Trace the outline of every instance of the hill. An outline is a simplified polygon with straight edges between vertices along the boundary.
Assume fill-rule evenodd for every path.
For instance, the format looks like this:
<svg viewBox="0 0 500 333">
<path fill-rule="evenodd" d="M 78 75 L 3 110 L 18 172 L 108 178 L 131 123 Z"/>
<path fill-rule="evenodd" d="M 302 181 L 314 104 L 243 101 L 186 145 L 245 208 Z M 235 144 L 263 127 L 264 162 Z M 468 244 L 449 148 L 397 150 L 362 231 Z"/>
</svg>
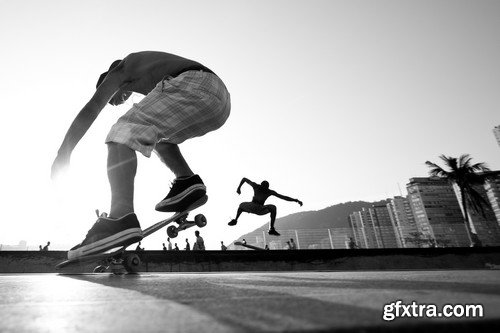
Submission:
<svg viewBox="0 0 500 333">
<path fill-rule="evenodd" d="M 348 215 L 363 208 L 370 208 L 375 202 L 356 201 L 343 203 L 331 206 L 321 210 L 301 212 L 278 218 L 275 225 L 277 230 L 284 236 L 291 233 L 286 231 L 305 230 L 301 233 L 313 232 L 317 230 L 318 232 L 323 231 L 327 234 L 327 229 L 338 230 L 343 230 L 342 238 L 337 241 L 343 243 L 344 239 L 350 228 L 348 221 Z M 260 227 L 249 233 L 243 235 L 236 240 L 240 240 L 244 238 L 248 240 L 252 240 L 257 239 L 263 235 L 263 231 L 267 235 L 268 226 L 268 222 Z"/>
</svg>

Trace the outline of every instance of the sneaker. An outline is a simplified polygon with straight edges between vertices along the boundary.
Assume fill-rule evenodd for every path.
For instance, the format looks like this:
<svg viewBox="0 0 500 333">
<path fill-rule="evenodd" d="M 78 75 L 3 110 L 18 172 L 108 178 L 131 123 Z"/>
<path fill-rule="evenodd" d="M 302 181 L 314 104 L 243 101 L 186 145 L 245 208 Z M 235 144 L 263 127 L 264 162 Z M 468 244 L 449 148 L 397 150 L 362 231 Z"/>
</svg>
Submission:
<svg viewBox="0 0 500 333">
<path fill-rule="evenodd" d="M 229 226 L 233 226 L 237 224 L 237 220 L 236 219 L 232 219 L 228 224 Z"/>
<path fill-rule="evenodd" d="M 130 213 L 119 219 L 112 219 L 105 217 L 100 217 L 88 232 L 85 238 L 81 243 L 70 249 L 68 253 L 68 259 L 75 259 L 81 257 L 104 252 L 115 247 L 127 246 L 140 241 L 143 237 L 141 228 L 136 215 L 134 213 Z"/>
<path fill-rule="evenodd" d="M 155 206 L 155 210 L 163 212 L 181 212 L 185 210 L 195 202 L 206 195 L 206 187 L 201 179 L 198 175 L 194 175 L 187 178 L 175 179 L 167 196 Z"/>
<path fill-rule="evenodd" d="M 268 233 L 269 235 L 280 236 L 280 232 L 279 234 L 274 228 L 270 229 L 269 229 Z"/>
</svg>

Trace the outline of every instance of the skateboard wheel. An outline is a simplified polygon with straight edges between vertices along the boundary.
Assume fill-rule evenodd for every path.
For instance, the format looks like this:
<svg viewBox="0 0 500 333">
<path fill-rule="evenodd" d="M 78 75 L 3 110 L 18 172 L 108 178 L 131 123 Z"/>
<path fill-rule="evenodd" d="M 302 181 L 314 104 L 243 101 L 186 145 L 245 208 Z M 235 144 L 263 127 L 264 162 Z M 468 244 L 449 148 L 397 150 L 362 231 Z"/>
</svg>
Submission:
<svg viewBox="0 0 500 333">
<path fill-rule="evenodd" d="M 139 267 L 141 263 L 141 261 L 138 255 L 134 254 L 132 255 L 128 255 L 125 259 L 123 263 L 123 265 L 128 273 L 135 273 L 139 271 Z"/>
<path fill-rule="evenodd" d="M 206 217 L 202 214 L 199 214 L 195 216 L 195 223 L 199 228 L 206 226 L 207 222 L 207 221 Z"/>
<path fill-rule="evenodd" d="M 167 234 L 170 238 L 174 238 L 177 237 L 178 233 L 178 231 L 176 227 L 174 226 L 169 226 L 167 229 Z"/>
<path fill-rule="evenodd" d="M 93 271 L 93 273 L 104 273 L 106 271 L 107 267 L 103 265 L 98 265 L 100 266 L 95 267 Z"/>
</svg>

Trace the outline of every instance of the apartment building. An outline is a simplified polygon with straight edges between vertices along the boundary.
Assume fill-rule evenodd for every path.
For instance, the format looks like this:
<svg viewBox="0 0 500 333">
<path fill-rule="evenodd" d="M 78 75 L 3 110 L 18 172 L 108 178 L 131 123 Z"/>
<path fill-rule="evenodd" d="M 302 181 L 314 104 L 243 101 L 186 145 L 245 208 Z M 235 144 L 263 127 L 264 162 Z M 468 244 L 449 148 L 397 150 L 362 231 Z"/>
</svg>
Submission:
<svg viewBox="0 0 500 333">
<path fill-rule="evenodd" d="M 387 207 L 393 226 L 395 230 L 398 246 L 403 248 L 410 247 L 415 247 L 415 245 L 408 240 L 411 239 L 412 235 L 418 232 L 413 214 L 410 203 L 407 197 L 397 196 L 389 200 Z"/>
<path fill-rule="evenodd" d="M 498 205 L 498 187 L 499 179 L 498 175 L 500 172 L 497 172 L 497 176 L 494 172 L 487 184 L 474 186 L 474 189 L 484 198 L 484 203 L 481 207 L 483 209 L 476 210 L 470 205 L 467 206 L 467 212 L 470 228 L 472 233 L 476 234 L 482 246 L 500 246 L 500 228 L 494 211 L 493 204 Z M 464 216 L 464 211 L 462 203 L 462 198 L 460 190 L 458 186 L 454 183 L 453 188 L 457 197 L 462 214 Z"/>
<path fill-rule="evenodd" d="M 379 244 L 379 248 L 393 248 L 402 247 L 396 236 L 396 231 L 391 219 L 389 210 L 386 202 L 381 204 L 376 204 L 368 209 L 374 228 Z"/>
<path fill-rule="evenodd" d="M 408 198 L 415 220 L 415 224 L 417 229 L 423 236 L 436 242 L 437 246 L 470 246 L 471 242 L 465 228 L 463 217 L 457 198 L 453 189 L 448 181 L 438 178 L 429 178 L 418 177 L 411 178 L 407 186 Z"/>
<path fill-rule="evenodd" d="M 496 218 L 497 224 L 500 225 L 500 171 L 495 171 L 490 173 L 486 179 L 485 186 L 486 194 L 491 205 L 491 207 Z"/>
</svg>

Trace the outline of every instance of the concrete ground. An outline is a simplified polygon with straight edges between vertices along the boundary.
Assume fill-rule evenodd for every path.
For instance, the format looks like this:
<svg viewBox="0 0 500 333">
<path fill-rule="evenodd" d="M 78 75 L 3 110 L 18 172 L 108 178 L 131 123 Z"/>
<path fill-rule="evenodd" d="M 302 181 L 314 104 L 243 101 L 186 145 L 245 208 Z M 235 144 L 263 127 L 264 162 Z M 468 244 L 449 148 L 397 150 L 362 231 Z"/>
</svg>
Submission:
<svg viewBox="0 0 500 333">
<path fill-rule="evenodd" d="M 87 274 L 69 275 L 47 274 L 0 274 L 0 332 L 228 332 L 289 331 L 436 331 L 463 332 L 478 329 L 482 331 L 500 331 L 500 270 L 468 271 L 303 272 L 261 273 L 257 272 L 213 273 L 143 273 L 136 275 Z M 384 305 L 399 300 L 408 305 L 413 301 L 422 304 L 481 304 L 484 308 L 484 318 L 397 318 L 392 321 L 383 321 Z"/>
</svg>

